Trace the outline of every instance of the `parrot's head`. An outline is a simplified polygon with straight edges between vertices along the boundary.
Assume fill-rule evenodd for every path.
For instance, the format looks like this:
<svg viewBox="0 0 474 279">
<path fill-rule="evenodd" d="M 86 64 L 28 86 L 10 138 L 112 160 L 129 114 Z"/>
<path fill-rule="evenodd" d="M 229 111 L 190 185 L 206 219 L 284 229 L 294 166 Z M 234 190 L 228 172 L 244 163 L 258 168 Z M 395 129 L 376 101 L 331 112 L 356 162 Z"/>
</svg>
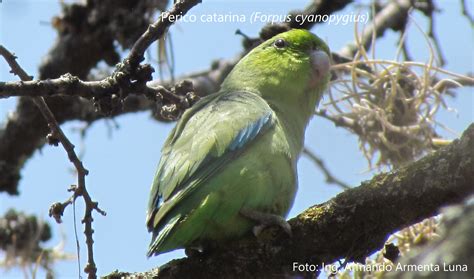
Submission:
<svg viewBox="0 0 474 279">
<path fill-rule="evenodd" d="M 309 103 L 312 111 L 321 97 L 330 77 L 330 51 L 327 45 L 320 38 L 306 30 L 300 29 L 294 29 L 275 36 L 262 43 L 246 55 L 234 68 L 222 85 L 222 90 L 242 90 L 255 92 L 272 104 L 285 104 L 298 106 Z"/>
</svg>

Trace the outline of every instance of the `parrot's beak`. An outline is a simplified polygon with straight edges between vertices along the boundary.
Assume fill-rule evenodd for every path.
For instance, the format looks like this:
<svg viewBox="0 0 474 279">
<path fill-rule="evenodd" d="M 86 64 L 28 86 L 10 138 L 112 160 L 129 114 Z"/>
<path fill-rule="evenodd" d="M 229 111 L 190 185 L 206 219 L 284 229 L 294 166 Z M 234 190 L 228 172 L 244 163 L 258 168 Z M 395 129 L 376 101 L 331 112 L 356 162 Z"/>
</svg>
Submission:
<svg viewBox="0 0 474 279">
<path fill-rule="evenodd" d="M 313 88 L 319 84 L 329 73 L 330 67 L 330 59 L 326 52 L 325 52 L 321 50 L 316 50 L 311 52 L 310 56 L 312 68 L 312 78 L 310 82 L 310 86 Z"/>
</svg>

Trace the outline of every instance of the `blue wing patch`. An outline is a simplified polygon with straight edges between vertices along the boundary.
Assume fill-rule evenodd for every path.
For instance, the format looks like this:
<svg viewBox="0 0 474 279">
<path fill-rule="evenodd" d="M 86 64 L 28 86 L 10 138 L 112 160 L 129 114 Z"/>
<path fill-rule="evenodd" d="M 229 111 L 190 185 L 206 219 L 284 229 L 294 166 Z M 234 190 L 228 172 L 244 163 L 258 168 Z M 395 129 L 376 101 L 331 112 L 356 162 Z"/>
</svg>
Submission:
<svg viewBox="0 0 474 279">
<path fill-rule="evenodd" d="M 251 123 L 241 130 L 230 144 L 229 147 L 229 151 L 234 151 L 241 148 L 246 144 L 254 139 L 260 132 L 264 126 L 271 122 L 272 114 L 270 111 L 257 120 Z"/>
</svg>

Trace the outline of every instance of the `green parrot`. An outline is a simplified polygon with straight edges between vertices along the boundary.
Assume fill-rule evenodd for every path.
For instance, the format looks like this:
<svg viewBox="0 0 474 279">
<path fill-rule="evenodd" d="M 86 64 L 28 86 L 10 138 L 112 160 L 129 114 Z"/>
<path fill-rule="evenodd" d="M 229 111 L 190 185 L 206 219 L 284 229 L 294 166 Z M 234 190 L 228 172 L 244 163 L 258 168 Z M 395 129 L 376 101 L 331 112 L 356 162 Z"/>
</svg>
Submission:
<svg viewBox="0 0 474 279">
<path fill-rule="evenodd" d="M 304 143 L 305 129 L 329 81 L 330 53 L 328 46 L 319 38 L 306 30 L 294 29 L 275 36 L 259 45 L 242 58 L 223 82 L 219 91 L 202 99 L 183 114 L 164 144 L 160 161 L 152 184 L 146 223 L 152 237 L 147 256 L 156 255 L 180 248 L 202 248 L 205 244 L 217 243 L 236 238 L 252 231 L 257 235 L 265 226 L 278 225 L 290 234 L 290 228 L 285 218 L 293 203 L 297 187 L 297 162 Z"/>
</svg>

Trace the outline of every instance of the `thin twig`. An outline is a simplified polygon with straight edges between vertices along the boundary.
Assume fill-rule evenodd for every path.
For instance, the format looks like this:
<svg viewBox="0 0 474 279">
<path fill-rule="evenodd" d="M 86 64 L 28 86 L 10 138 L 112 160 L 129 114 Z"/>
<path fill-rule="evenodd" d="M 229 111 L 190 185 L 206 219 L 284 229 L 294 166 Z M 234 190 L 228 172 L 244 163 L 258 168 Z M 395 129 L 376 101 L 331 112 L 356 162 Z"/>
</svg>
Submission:
<svg viewBox="0 0 474 279">
<path fill-rule="evenodd" d="M 343 182 L 334 176 L 325 165 L 324 161 L 306 147 L 305 146 L 302 153 L 312 160 L 324 174 L 326 178 L 326 182 L 330 184 L 334 184 L 339 186 L 344 189 L 347 189 L 352 188 L 349 185 Z"/>
<path fill-rule="evenodd" d="M 64 203 L 61 204 L 61 214 L 59 215 L 52 215 L 51 212 L 58 212 L 56 211 L 50 211 L 50 213 L 56 220 L 60 220 L 58 216 L 62 215 L 62 213 L 67 206 L 75 201 L 77 197 L 82 196 L 85 203 L 85 213 L 82 221 L 85 227 L 84 233 L 86 237 L 87 248 L 88 252 L 88 262 L 84 270 L 88 274 L 88 278 L 97 278 L 96 272 L 97 270 L 94 260 L 93 247 L 92 211 L 96 210 L 96 211 L 105 216 L 105 212 L 98 208 L 98 203 L 93 201 L 92 200 L 87 190 L 85 182 L 85 177 L 88 173 L 88 171 L 83 165 L 82 161 L 79 159 L 74 150 L 74 146 L 65 135 L 60 127 L 51 111 L 45 101 L 43 97 L 33 97 L 33 101 L 37 106 L 46 120 L 51 131 L 49 138 L 50 142 L 52 140 L 56 142 L 59 141 L 65 150 L 69 159 L 74 166 L 77 172 L 78 185 L 74 189 L 73 196 Z M 22 81 L 31 81 L 32 77 L 27 74 L 16 61 L 16 57 L 4 47 L 0 45 L 0 53 L 11 67 L 11 73 L 19 76 Z M 57 210 L 57 202 L 55 209 Z"/>
</svg>

